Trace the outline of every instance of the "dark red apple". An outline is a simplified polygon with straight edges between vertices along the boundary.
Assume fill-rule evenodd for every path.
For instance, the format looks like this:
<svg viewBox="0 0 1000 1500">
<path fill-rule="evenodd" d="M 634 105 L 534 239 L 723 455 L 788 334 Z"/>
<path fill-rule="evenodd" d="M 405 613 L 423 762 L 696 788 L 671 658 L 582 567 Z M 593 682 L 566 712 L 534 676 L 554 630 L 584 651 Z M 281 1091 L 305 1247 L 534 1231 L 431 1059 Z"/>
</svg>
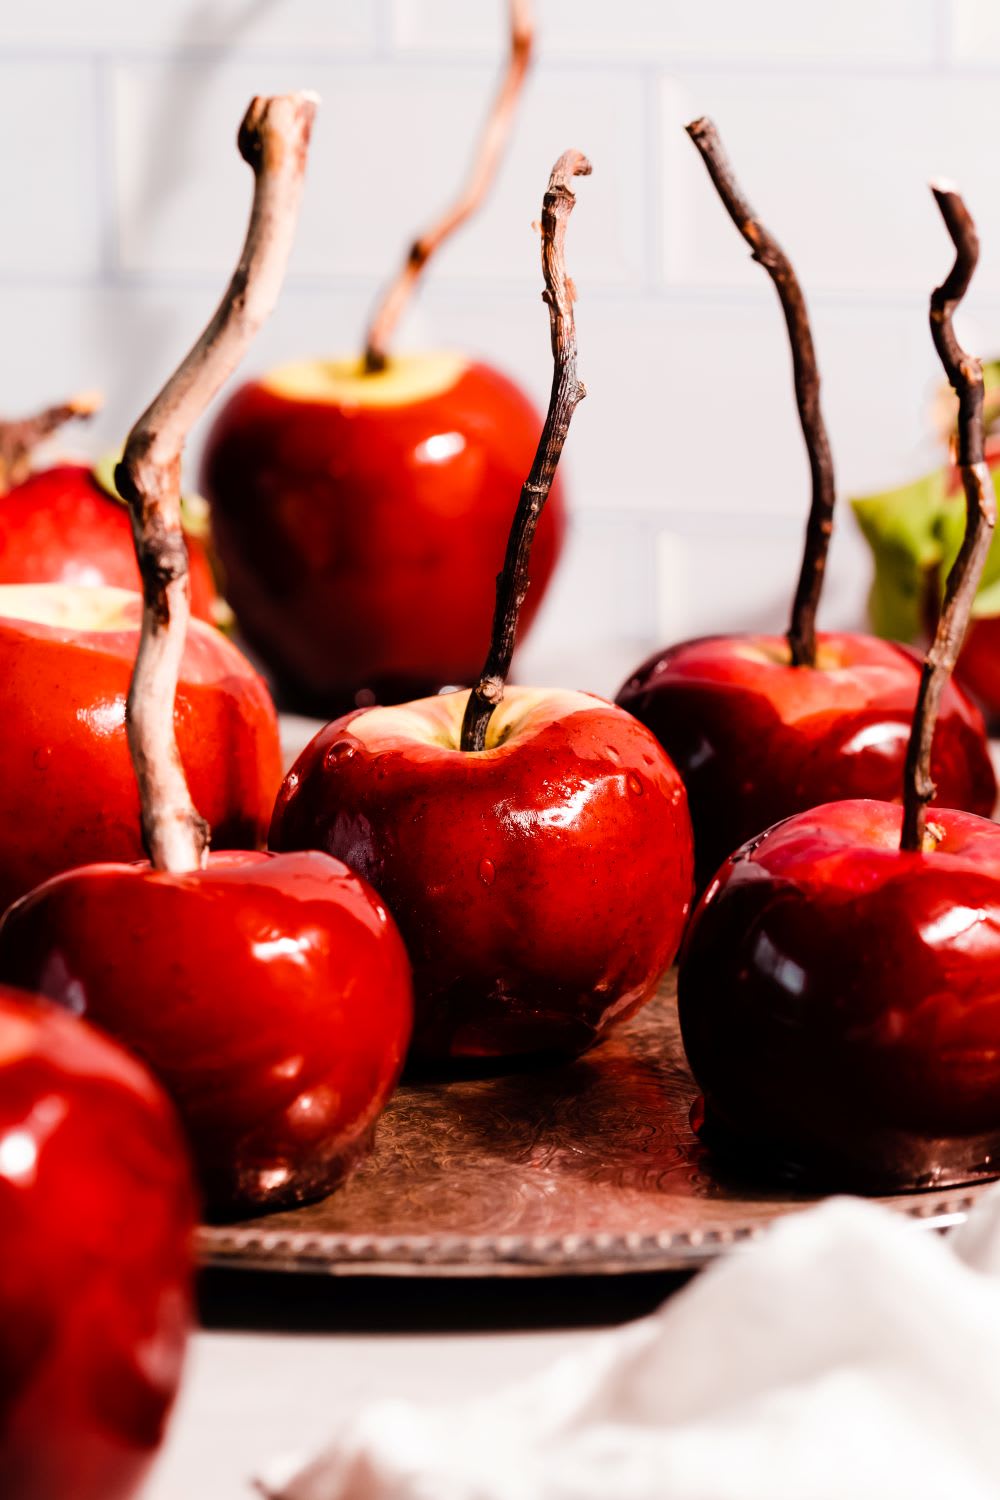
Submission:
<svg viewBox="0 0 1000 1500">
<path fill-rule="evenodd" d="M 269 841 L 274 849 L 320 848 L 342 859 L 373 883 L 399 924 L 414 964 L 416 1015 L 413 1052 L 423 1060 L 579 1053 L 646 1000 L 674 956 L 689 907 L 692 871 L 690 826 L 681 779 L 650 733 L 625 712 L 587 693 L 511 688 L 489 721 L 485 751 L 459 749 L 467 692 L 352 713 L 321 730 L 289 772 L 277 802 Z"/>
<path fill-rule="evenodd" d="M 383 373 L 365 374 L 356 360 L 291 365 L 240 388 L 222 409 L 208 439 L 201 483 L 211 506 L 212 534 L 241 633 L 272 673 L 289 705 L 328 714 L 367 704 L 417 697 L 474 678 L 490 628 L 494 583 L 521 483 L 533 460 L 541 422 L 533 406 L 512 382 L 489 366 L 449 354 L 394 356 Z M 541 518 L 532 554 L 530 587 L 521 621 L 526 627 L 541 602 L 565 531 L 563 497 L 557 483 Z"/>
<path fill-rule="evenodd" d="M 685 780 L 694 830 L 698 888 L 702 889 L 731 850 L 784 817 L 832 799 L 866 797 L 895 801 L 901 797 L 903 764 L 922 669 L 915 652 L 867 635 L 822 633 L 814 668 L 790 666 L 787 642 L 782 637 L 756 635 L 711 637 L 682 643 L 652 657 L 626 682 L 615 700 L 651 728 Z M 997 790 L 981 716 L 959 688 L 949 684 L 944 693 L 934 741 L 933 769 L 940 803 L 987 816 L 993 811 Z"/>
<path fill-rule="evenodd" d="M 820 378 L 805 296 L 786 253 L 755 214 L 739 186 L 714 124 L 704 116 L 686 126 L 728 214 L 775 287 L 789 334 L 798 414 L 809 460 L 811 496 L 803 553 L 787 634 L 717 636 L 683 642 L 651 656 L 625 683 L 615 700 L 652 729 L 683 776 L 690 800 L 699 890 L 732 850 L 780 819 L 835 798 L 874 797 L 892 800 L 902 796 L 904 762 L 923 664 L 903 648 L 868 636 L 817 632 L 816 623 L 835 511 L 836 487 L 831 449 L 822 414 Z M 943 803 L 989 815 L 997 794 L 981 716 L 949 683 L 940 709 L 932 768 Z"/>
<path fill-rule="evenodd" d="M 88 465 L 64 463 L 34 473 L 0 497 L 0 585 L 49 582 L 139 590 L 141 586 L 136 563 L 127 508 L 109 493 Z M 197 539 L 188 534 L 192 613 L 210 623 L 218 623 L 220 608 L 206 551 Z"/>
<path fill-rule="evenodd" d="M 218 308 L 187 356 L 132 428 L 114 479 L 127 500 L 143 586 L 141 630 L 124 628 L 137 596 L 77 589 L 75 606 L 97 612 L 101 601 L 119 601 L 96 634 L 60 636 L 49 615 L 35 632 L 19 622 L 11 655 L 49 666 L 49 679 L 35 671 L 35 700 L 22 688 L 26 705 L 87 680 L 101 692 L 86 713 L 106 738 L 102 757 L 94 756 L 93 779 L 107 774 L 119 749 L 128 775 L 118 682 L 129 677 L 128 740 L 149 862 L 89 864 L 48 880 L 12 906 L 0 922 L 0 973 L 96 1020 L 146 1059 L 180 1107 L 211 1211 L 217 1215 L 295 1204 L 333 1188 L 365 1147 L 402 1063 L 413 1017 L 409 965 L 401 940 L 378 898 L 342 865 L 317 852 L 281 857 L 250 851 L 210 856 L 209 800 L 219 791 L 242 813 L 237 750 L 246 728 L 245 759 L 255 777 L 255 719 L 274 715 L 265 691 L 240 657 L 218 634 L 190 619 L 179 478 L 187 430 L 232 370 L 276 299 L 290 251 L 315 109 L 316 96 L 301 93 L 252 99 L 238 133 L 238 148 L 254 174 L 254 201 L 240 263 Z M 85 789 L 89 768 L 63 720 L 54 743 Z M 199 757 L 212 771 L 202 792 L 195 773 Z M 195 764 L 185 763 L 185 739 L 196 748 Z"/>
<path fill-rule="evenodd" d="M 125 591 L 62 585 L 0 586 L 0 714 L 4 727 L 0 752 L 0 909 L 52 874 L 95 860 L 142 858 L 139 800 L 124 727 L 126 697 L 138 643 L 141 599 Z M 276 717 L 266 686 L 242 655 L 216 630 L 194 621 L 186 641 L 175 720 L 181 757 L 201 812 L 211 826 L 216 847 L 258 847 L 263 843 L 282 769 Z"/>
<path fill-rule="evenodd" d="M 994 730 L 1000 725 L 1000 616 L 984 616 L 972 620 L 956 668 L 956 677 L 983 711 Z"/>
<path fill-rule="evenodd" d="M 1000 725 L 1000 614 L 995 612 L 998 604 L 997 564 L 992 555 L 987 564 L 988 581 L 976 602 L 962 649 L 955 667 L 955 677 L 979 705 L 993 731 Z M 927 574 L 924 613 L 928 631 L 933 632 L 940 603 L 940 578 L 944 569 L 940 566 Z M 962 513 L 961 476 L 958 466 L 952 463 L 946 470 L 946 504 L 951 512 Z M 985 442 L 985 453 L 996 488 L 1000 471 L 1000 437 L 995 436 Z M 955 530 L 956 523 L 951 521 L 950 530 Z"/>
<path fill-rule="evenodd" d="M 693 917 L 679 965 L 679 1007 L 684 1046 L 704 1099 L 705 1139 L 761 1176 L 776 1173 L 821 1186 L 883 1192 L 962 1183 L 1000 1173 L 1000 826 L 970 814 L 934 808 L 928 826 L 932 847 L 915 852 L 900 850 L 901 809 L 881 802 L 854 800 L 813 808 L 758 836 L 726 861 Z"/>
<path fill-rule="evenodd" d="M 369 1146 L 376 1119 L 398 1079 L 410 1034 L 412 1006 L 409 963 L 399 935 L 377 896 L 343 865 L 314 851 L 282 856 L 245 852 L 213 855 L 206 868 L 176 875 L 141 865 L 92 865 L 53 879 L 13 906 L 0 923 L 0 977 L 39 992 L 98 1023 L 146 1061 L 176 1102 L 190 1138 L 210 1212 L 219 1215 L 292 1205 L 328 1193 Z"/>
<path fill-rule="evenodd" d="M 191 1239 L 194 1221 L 194 1195 L 187 1158 L 173 1109 L 141 1065 L 84 1023 L 31 996 L 0 989 L 0 1493 L 8 1500 L 125 1500 L 136 1493 L 160 1441 L 178 1384 L 191 1316 Z"/>
</svg>

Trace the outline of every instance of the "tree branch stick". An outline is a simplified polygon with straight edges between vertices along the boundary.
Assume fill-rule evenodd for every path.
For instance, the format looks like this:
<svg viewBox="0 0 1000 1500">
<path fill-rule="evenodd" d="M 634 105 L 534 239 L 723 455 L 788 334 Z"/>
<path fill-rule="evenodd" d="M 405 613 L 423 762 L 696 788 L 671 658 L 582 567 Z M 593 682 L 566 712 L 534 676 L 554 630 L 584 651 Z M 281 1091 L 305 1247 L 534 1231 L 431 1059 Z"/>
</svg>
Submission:
<svg viewBox="0 0 1000 1500">
<path fill-rule="evenodd" d="M 174 705 L 189 616 L 188 558 L 181 524 L 180 495 L 181 457 L 190 428 L 234 369 L 277 299 L 293 240 L 316 101 L 313 95 L 296 94 L 252 100 L 237 137 L 240 152 L 255 174 L 253 203 L 243 253 L 222 302 L 196 344 L 133 428 L 115 472 L 116 486 L 129 506 L 144 598 L 141 637 L 127 704 L 128 739 L 140 793 L 144 842 L 153 867 L 177 873 L 201 867 L 207 856 L 209 830 L 193 805 L 179 756 L 174 729 Z"/>
<path fill-rule="evenodd" d="M 64 403 L 46 408 L 28 417 L 0 422 L 0 497 L 28 477 L 33 449 L 71 419 L 87 419 L 100 409 L 102 398 L 97 392 L 88 391 L 79 394 Z"/>
<path fill-rule="evenodd" d="M 977 228 L 960 194 L 948 183 L 930 185 L 957 254 L 948 278 L 932 292 L 930 303 L 930 328 L 935 348 L 959 401 L 958 459 L 966 502 L 966 527 L 963 542 L 946 581 L 945 595 L 935 635 L 925 660 L 905 763 L 901 849 L 913 851 L 925 849 L 926 807 L 937 791 L 930 772 L 932 744 L 942 695 L 960 652 L 996 523 L 996 500 L 991 474 L 985 461 L 983 417 L 984 383 L 981 361 L 962 350 L 954 332 L 953 317 L 971 282 L 980 255 Z"/>
<path fill-rule="evenodd" d="M 555 163 L 543 201 L 541 228 L 543 274 L 545 283 L 543 298 L 548 305 L 554 367 L 548 410 L 531 470 L 522 488 L 509 536 L 502 570 L 496 579 L 496 602 L 489 650 L 479 679 L 468 700 L 461 733 L 462 750 L 483 750 L 490 718 L 502 698 L 514 650 L 518 618 L 527 591 L 530 551 L 540 514 L 548 497 L 573 414 L 587 391 L 577 375 L 577 349 L 573 304 L 576 292 L 565 266 L 565 233 L 576 199 L 571 183 L 575 176 L 591 174 L 591 164 L 580 152 L 568 151 Z"/>
<path fill-rule="evenodd" d="M 822 588 L 833 522 L 835 488 L 832 456 L 820 404 L 820 379 L 806 302 L 793 268 L 781 247 L 763 226 L 738 187 L 714 124 L 706 117 L 688 124 L 687 131 L 702 157 L 727 212 L 752 250 L 752 258 L 764 267 L 774 283 L 783 310 L 791 346 L 796 401 L 807 452 L 811 478 L 811 501 L 803 557 L 787 635 L 793 665 L 815 666 L 816 654 L 816 615 Z"/>
<path fill-rule="evenodd" d="M 475 213 L 485 197 L 496 174 L 510 135 L 517 105 L 532 58 L 534 39 L 533 0 L 509 0 L 510 28 L 510 49 L 508 61 L 483 131 L 469 177 L 457 200 L 434 225 L 425 230 L 412 244 L 399 271 L 380 296 L 365 337 L 364 372 L 377 373 L 386 368 L 387 348 L 400 318 L 429 259 L 451 235 Z"/>
</svg>

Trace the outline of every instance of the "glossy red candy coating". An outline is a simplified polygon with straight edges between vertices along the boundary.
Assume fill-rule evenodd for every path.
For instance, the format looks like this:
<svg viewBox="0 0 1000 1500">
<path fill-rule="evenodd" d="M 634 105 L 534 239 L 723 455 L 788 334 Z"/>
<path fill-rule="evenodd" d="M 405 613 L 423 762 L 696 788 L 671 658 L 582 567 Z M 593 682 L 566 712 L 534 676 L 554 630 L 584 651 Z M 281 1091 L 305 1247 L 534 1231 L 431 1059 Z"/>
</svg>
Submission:
<svg viewBox="0 0 1000 1500">
<path fill-rule="evenodd" d="M 38 472 L 0 497 L 0 584 L 55 582 L 113 587 L 141 591 L 128 510 L 102 487 L 89 466 L 65 463 Z M 207 556 L 201 542 L 187 536 L 192 614 L 212 624 L 216 588 Z"/>
<path fill-rule="evenodd" d="M 929 822 L 942 838 L 933 853 L 900 852 L 901 808 L 858 799 L 822 806 L 793 817 L 752 841 L 726 862 L 693 917 L 679 963 L 679 1007 L 684 1047 L 705 1099 L 705 1137 L 759 1177 L 777 1173 L 835 1189 L 888 1192 L 1000 1176 L 1000 826 L 963 812 L 934 808 Z"/>
<path fill-rule="evenodd" d="M 93 866 L 57 877 L 13 906 L 0 924 L 0 975 L 85 1014 L 145 1060 L 177 1104 L 192 1145 L 209 1208 L 215 1215 L 294 1204 L 329 1192 L 370 1144 L 375 1122 L 395 1085 L 410 1037 L 412 1000 L 408 959 L 398 933 L 377 897 L 352 873 L 323 854 L 311 852 L 279 857 L 261 853 L 214 854 L 206 869 L 177 876 L 152 871 L 147 864 Z"/>
<path fill-rule="evenodd" d="M 955 677 L 980 707 L 992 733 L 1000 726 L 1000 616 L 986 616 L 971 619 L 955 669 Z M 928 578 L 926 608 L 928 635 L 935 629 L 940 595 L 940 578 L 930 574 Z M 986 458 L 991 469 L 995 487 L 1000 481 L 1000 437 L 987 438 L 985 448 Z M 961 469 L 956 465 L 950 465 L 946 471 L 948 492 L 958 506 L 962 505 L 962 488 Z"/>
<path fill-rule="evenodd" d="M 191 1316 L 191 1242 L 195 1214 L 190 1169 L 173 1109 L 141 1066 L 89 1026 L 29 996 L 0 988 L 0 1493 L 8 1500 L 122 1500 L 136 1493 L 160 1440 L 177 1389 Z"/>
<path fill-rule="evenodd" d="M 971 621 L 955 670 L 956 678 L 979 705 L 994 732 L 1000 724 L 1000 616 L 975 619 Z"/>
<path fill-rule="evenodd" d="M 132 623 L 113 630 L 90 630 L 50 625 L 0 615 L 0 715 L 5 729 L 0 741 L 0 909 L 51 875 L 95 860 L 142 858 L 138 794 L 124 728 L 125 704 L 138 641 L 139 598 L 133 595 L 125 606 Z M 263 843 L 282 769 L 276 714 L 265 684 L 243 656 L 217 631 L 194 621 L 188 633 L 177 696 L 176 725 L 181 756 L 195 805 L 212 826 L 214 847 L 254 847 Z"/>
<path fill-rule="evenodd" d="M 674 956 L 689 907 L 692 875 L 691 835 L 682 783 L 653 737 L 629 715 L 591 696 L 513 688 L 495 715 L 486 751 L 470 754 L 457 749 L 465 693 L 345 716 L 316 735 L 289 773 L 277 802 L 269 841 L 275 849 L 320 847 L 346 861 L 378 889 L 400 926 L 413 961 L 416 1002 L 414 1054 L 423 1059 L 504 1057 L 581 1052 L 647 999 Z"/>
<path fill-rule="evenodd" d="M 450 388 L 434 396 L 389 407 L 344 407 L 329 401 L 291 400 L 260 383 L 244 384 L 224 406 L 209 437 L 201 482 L 211 503 L 214 540 L 241 633 L 274 675 L 288 703 L 323 714 L 340 713 L 360 702 L 396 702 L 474 679 L 485 653 L 492 621 L 495 576 L 501 567 L 514 508 L 534 456 L 542 425 L 534 406 L 510 380 L 482 363 L 469 364 Z M 557 479 L 540 520 L 531 556 L 531 584 L 520 619 L 522 636 L 541 602 L 561 546 L 565 522 L 562 488 Z"/>
<path fill-rule="evenodd" d="M 774 636 L 709 637 L 682 643 L 649 659 L 619 692 L 617 701 L 652 729 L 680 771 L 687 788 L 695 836 L 698 887 L 703 888 L 724 858 L 745 841 L 784 817 L 824 802 L 860 796 L 896 802 L 901 797 L 904 761 L 922 665 L 909 649 L 866 635 L 823 633 L 817 668 L 792 668 L 784 639 Z M 942 699 L 931 765 L 941 804 L 989 816 L 996 800 L 996 783 L 980 714 L 959 689 L 949 684 Z"/>
</svg>

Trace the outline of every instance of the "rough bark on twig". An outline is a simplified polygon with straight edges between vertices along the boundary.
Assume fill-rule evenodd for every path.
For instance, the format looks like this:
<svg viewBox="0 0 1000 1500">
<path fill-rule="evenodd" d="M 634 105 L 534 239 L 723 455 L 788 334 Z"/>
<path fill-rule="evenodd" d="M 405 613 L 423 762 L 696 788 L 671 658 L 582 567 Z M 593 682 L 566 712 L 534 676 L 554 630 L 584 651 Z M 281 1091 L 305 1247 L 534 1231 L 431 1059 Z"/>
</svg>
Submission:
<svg viewBox="0 0 1000 1500">
<path fill-rule="evenodd" d="M 983 421 L 984 383 L 981 362 L 961 349 L 953 329 L 953 317 L 969 286 L 979 258 L 979 240 L 974 222 L 960 194 L 951 185 L 934 184 L 930 186 L 956 250 L 955 262 L 946 280 L 930 295 L 930 328 L 935 347 L 959 401 L 958 458 L 966 502 L 966 527 L 962 545 L 947 578 L 944 599 L 935 634 L 925 659 L 905 764 L 901 849 L 913 851 L 925 849 L 926 808 L 937 790 L 931 775 L 931 750 L 941 698 L 960 651 L 996 523 L 996 500 L 991 474 L 985 461 Z"/>
<path fill-rule="evenodd" d="M 574 314 L 575 286 L 565 270 L 565 232 L 576 198 L 571 185 L 574 176 L 590 175 L 591 164 L 580 152 L 568 151 L 555 163 L 544 198 L 541 221 L 542 260 L 545 289 L 542 295 L 548 306 L 554 368 L 547 415 L 532 467 L 522 488 L 509 536 L 503 566 L 496 579 L 496 601 L 490 646 L 480 677 L 469 697 L 461 732 L 462 750 L 483 750 L 490 717 L 502 699 L 514 649 L 518 618 L 528 587 L 529 554 L 541 512 L 548 497 L 573 414 L 586 392 L 577 375 L 577 350 Z"/>
<path fill-rule="evenodd" d="M 705 117 L 689 124 L 686 130 L 703 158 L 714 186 L 734 223 L 751 248 L 753 259 L 764 267 L 774 283 L 782 307 L 790 340 L 797 407 L 808 456 L 811 480 L 811 502 L 802 562 L 787 635 L 793 665 L 814 667 L 816 658 L 816 615 L 821 594 L 833 522 L 835 487 L 832 455 L 820 404 L 820 379 L 806 302 L 793 268 L 784 251 L 762 225 L 738 187 L 714 124 Z"/>
<path fill-rule="evenodd" d="M 253 205 L 241 258 L 223 300 L 194 347 L 132 429 L 114 479 L 129 508 L 144 597 L 141 637 L 127 704 L 128 739 L 140 793 L 144 842 L 153 867 L 178 873 L 202 866 L 207 854 L 209 831 L 192 802 L 179 756 L 174 729 L 174 705 L 189 616 L 188 557 L 181 524 L 180 477 L 182 453 L 190 428 L 236 366 L 278 297 L 293 239 L 316 100 L 310 94 L 253 99 L 241 126 L 237 145 L 255 175 Z"/>
<path fill-rule="evenodd" d="M 30 472 L 33 450 L 44 440 L 72 419 L 87 419 L 100 409 L 103 399 L 97 392 L 81 393 L 62 404 L 52 406 L 28 417 L 0 422 L 0 497 L 27 478 Z"/>
<path fill-rule="evenodd" d="M 534 39 L 533 0 L 509 0 L 510 30 L 509 57 L 482 134 L 470 174 L 459 197 L 434 225 L 425 230 L 412 244 L 399 271 L 380 296 L 365 337 L 364 371 L 373 375 L 386 367 L 388 345 L 401 315 L 427 262 L 445 241 L 476 212 L 493 182 L 508 141 L 518 102 L 532 58 Z"/>
</svg>

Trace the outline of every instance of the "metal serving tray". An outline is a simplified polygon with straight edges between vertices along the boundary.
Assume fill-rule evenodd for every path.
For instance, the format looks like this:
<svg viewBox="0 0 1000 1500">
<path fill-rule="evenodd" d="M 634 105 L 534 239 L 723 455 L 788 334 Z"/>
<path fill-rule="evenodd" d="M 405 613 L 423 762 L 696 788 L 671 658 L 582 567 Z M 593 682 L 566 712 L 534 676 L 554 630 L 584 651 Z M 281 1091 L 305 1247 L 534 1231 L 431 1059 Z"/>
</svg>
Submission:
<svg viewBox="0 0 1000 1500">
<path fill-rule="evenodd" d="M 692 1134 L 688 1116 L 696 1092 L 680 1045 L 672 974 L 654 1001 L 592 1052 L 573 1063 L 509 1076 L 402 1085 L 380 1122 L 374 1151 L 345 1186 L 321 1203 L 232 1225 L 204 1227 L 199 1234 L 200 1255 L 205 1264 L 293 1272 L 422 1276 L 535 1276 L 691 1269 L 758 1235 L 773 1220 L 816 1200 L 792 1193 L 757 1192 L 712 1174 L 711 1159 Z M 961 1221 L 983 1185 L 956 1190 L 905 1195 L 881 1200 L 932 1229 Z"/>
</svg>

